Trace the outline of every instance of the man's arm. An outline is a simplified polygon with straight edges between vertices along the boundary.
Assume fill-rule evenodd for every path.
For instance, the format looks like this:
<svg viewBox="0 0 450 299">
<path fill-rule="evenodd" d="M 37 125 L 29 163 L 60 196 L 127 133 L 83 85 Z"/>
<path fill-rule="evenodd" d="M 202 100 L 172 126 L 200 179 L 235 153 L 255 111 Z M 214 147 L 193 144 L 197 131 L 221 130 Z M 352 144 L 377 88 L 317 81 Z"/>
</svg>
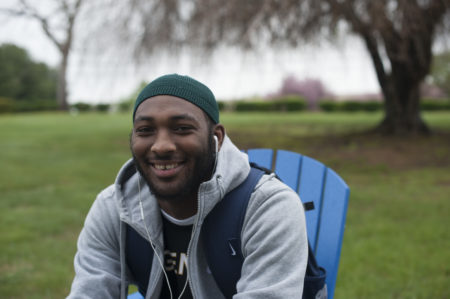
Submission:
<svg viewBox="0 0 450 299">
<path fill-rule="evenodd" d="M 88 214 L 83 228 L 80 234 L 77 245 L 78 249 L 74 259 L 75 277 L 68 298 L 72 299 L 79 298 L 120 298 L 121 273 L 120 256 L 120 248 L 119 244 L 120 238 L 120 222 L 118 214 L 113 201 L 113 189 L 110 187 L 99 194 Z"/>
<path fill-rule="evenodd" d="M 244 258 L 241 277 L 237 284 L 237 294 L 232 298 L 301 298 L 308 254 L 305 219 L 303 207 L 296 193 L 288 189 L 277 180 L 271 179 L 256 189 L 249 204 L 242 234 L 242 246 Z"/>
</svg>

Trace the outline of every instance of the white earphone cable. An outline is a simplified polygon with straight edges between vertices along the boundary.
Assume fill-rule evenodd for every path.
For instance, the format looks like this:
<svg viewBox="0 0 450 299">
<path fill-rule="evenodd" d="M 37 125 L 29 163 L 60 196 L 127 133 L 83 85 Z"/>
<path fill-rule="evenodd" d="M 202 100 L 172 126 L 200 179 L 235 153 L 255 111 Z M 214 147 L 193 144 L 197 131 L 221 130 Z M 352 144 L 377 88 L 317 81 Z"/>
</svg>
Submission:
<svg viewBox="0 0 450 299">
<path fill-rule="evenodd" d="M 165 270 L 163 263 L 161 259 L 157 253 L 155 245 L 153 243 L 148 230 L 145 220 L 145 216 L 141 199 L 140 177 L 140 175 L 139 174 L 138 177 L 138 187 L 139 193 L 138 195 L 140 207 L 141 217 L 143 221 L 146 232 L 151 246 L 154 252 L 154 256 L 156 256 L 158 260 L 164 274 L 168 287 L 170 295 L 170 298 L 173 299 L 173 296 L 172 291 L 167 273 Z M 182 293 L 181 293 L 179 298 L 178 299 L 180 298 Z"/>
</svg>

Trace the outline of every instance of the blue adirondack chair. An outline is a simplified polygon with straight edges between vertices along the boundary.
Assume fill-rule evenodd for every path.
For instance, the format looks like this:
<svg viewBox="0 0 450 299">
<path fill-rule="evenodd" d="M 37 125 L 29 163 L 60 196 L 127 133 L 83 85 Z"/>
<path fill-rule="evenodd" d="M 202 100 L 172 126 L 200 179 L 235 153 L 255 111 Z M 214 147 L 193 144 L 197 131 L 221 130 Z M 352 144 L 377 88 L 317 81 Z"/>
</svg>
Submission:
<svg viewBox="0 0 450 299">
<path fill-rule="evenodd" d="M 306 221 L 308 238 L 319 265 L 326 269 L 327 275 L 326 281 L 328 292 L 328 298 L 333 299 L 337 276 L 341 249 L 345 225 L 349 193 L 349 188 L 339 175 L 315 159 L 293 152 L 282 150 L 274 151 L 270 149 L 251 149 L 247 151 L 250 162 L 254 162 L 261 166 L 274 170 L 282 180 L 299 194 L 302 202 L 313 202 L 315 209 L 306 212 Z M 128 295 L 128 299 L 143 299 L 142 295 L 138 292 Z"/>
</svg>

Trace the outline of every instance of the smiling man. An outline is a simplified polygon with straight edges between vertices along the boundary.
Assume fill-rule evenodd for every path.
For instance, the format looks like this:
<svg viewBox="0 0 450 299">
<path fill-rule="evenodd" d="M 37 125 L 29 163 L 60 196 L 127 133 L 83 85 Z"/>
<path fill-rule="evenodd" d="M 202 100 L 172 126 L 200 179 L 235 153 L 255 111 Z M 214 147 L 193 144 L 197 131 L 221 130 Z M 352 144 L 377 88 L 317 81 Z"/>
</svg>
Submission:
<svg viewBox="0 0 450 299">
<path fill-rule="evenodd" d="M 75 276 L 69 298 L 126 298 L 129 283 L 138 285 L 140 293 L 147 298 L 225 298 L 209 269 L 203 244 L 203 222 L 224 196 L 245 181 L 250 171 L 248 157 L 237 148 L 226 135 L 224 127 L 219 122 L 219 110 L 214 96 L 208 87 L 190 77 L 173 74 L 157 78 L 142 90 L 135 103 L 133 114 L 133 128 L 130 139 L 132 157 L 120 170 L 115 183 L 101 192 L 91 208 L 78 241 L 78 249 L 75 259 Z M 242 228 L 240 250 L 244 257 L 240 275 L 233 298 L 301 298 L 307 258 L 307 241 L 303 208 L 297 194 L 272 175 L 263 175 L 251 194 Z"/>
</svg>

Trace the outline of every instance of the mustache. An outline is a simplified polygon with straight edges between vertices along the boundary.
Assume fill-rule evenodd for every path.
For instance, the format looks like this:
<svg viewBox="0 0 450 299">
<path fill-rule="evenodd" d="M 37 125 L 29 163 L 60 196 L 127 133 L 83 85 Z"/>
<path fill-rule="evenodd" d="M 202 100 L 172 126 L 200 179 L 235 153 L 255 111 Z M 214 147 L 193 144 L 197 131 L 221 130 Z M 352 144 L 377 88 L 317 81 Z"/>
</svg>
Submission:
<svg viewBox="0 0 450 299">
<path fill-rule="evenodd" d="M 173 153 L 161 154 L 152 153 L 146 157 L 146 161 L 151 162 L 155 162 L 162 161 L 160 162 L 169 161 L 182 161 L 185 159 L 181 155 Z"/>
</svg>

